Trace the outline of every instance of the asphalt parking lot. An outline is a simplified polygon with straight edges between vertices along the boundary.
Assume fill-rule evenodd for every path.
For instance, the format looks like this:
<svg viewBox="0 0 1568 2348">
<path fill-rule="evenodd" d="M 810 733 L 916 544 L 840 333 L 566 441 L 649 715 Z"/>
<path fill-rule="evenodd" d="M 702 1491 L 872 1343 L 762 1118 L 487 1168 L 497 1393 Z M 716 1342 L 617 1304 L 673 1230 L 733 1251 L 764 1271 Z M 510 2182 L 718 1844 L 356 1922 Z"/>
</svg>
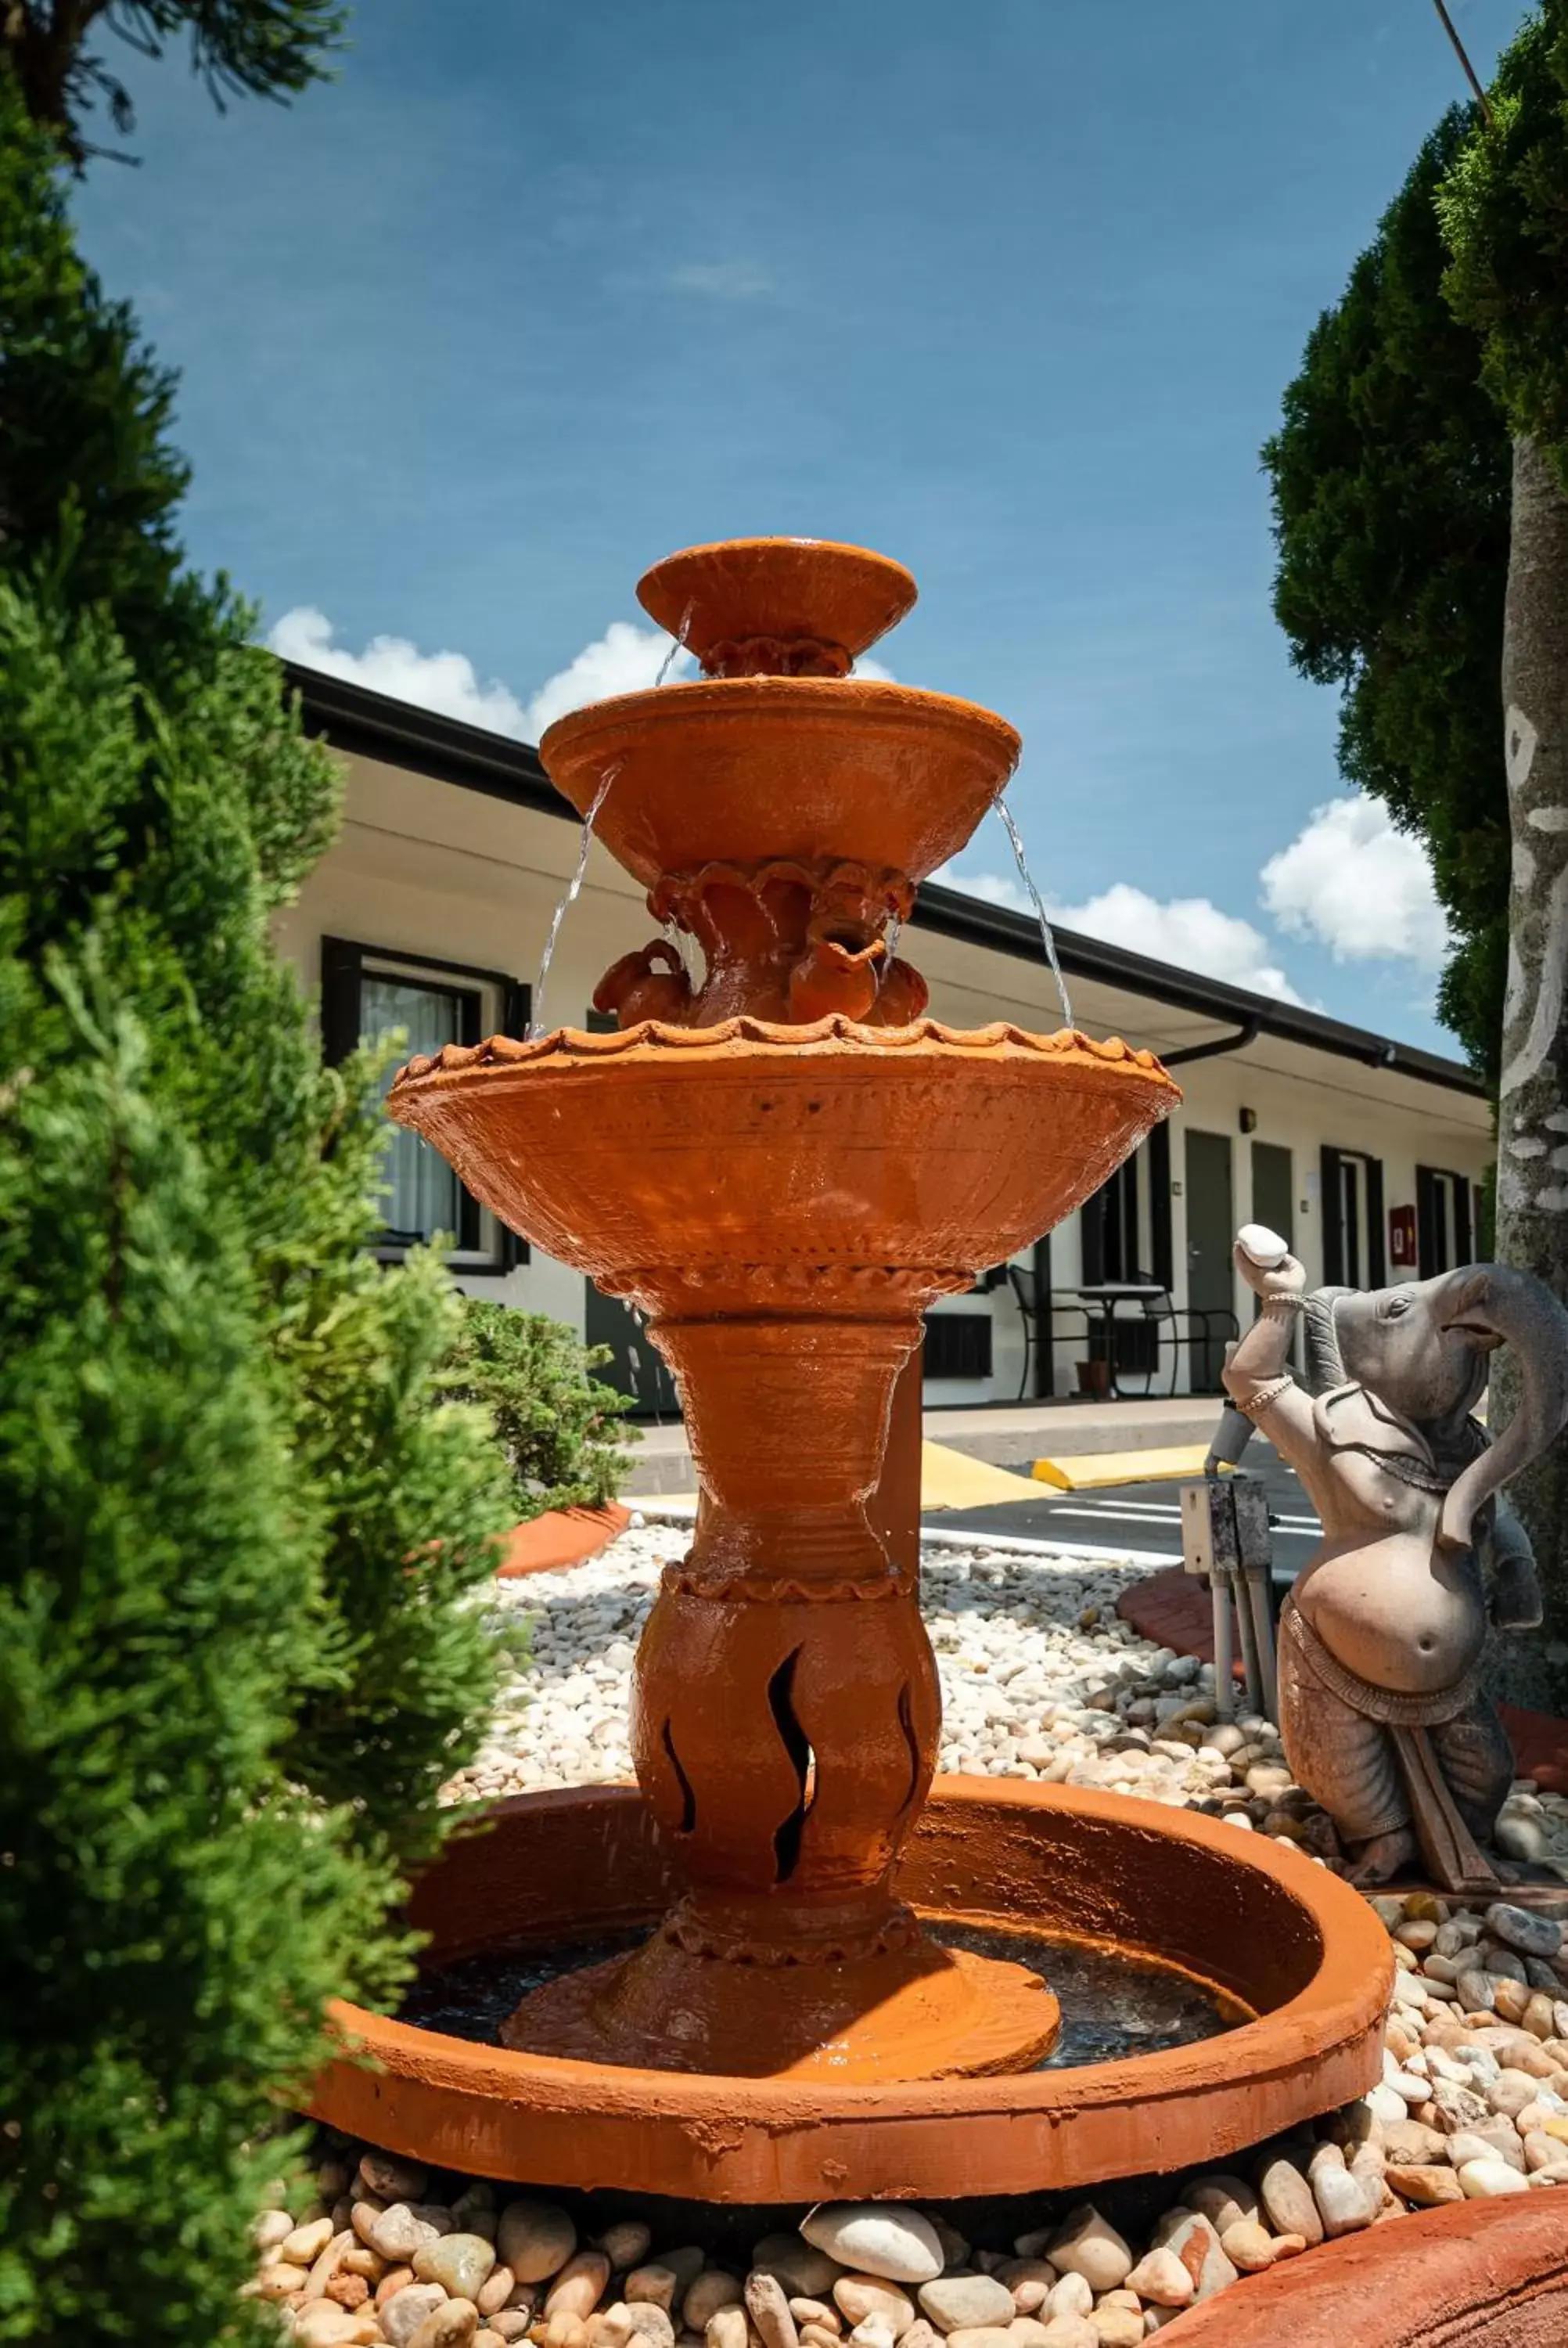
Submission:
<svg viewBox="0 0 1568 2348">
<path fill-rule="evenodd" d="M 1151 1564 L 1181 1562 L 1179 1483 L 1173 1478 L 1075 1492 L 1062 1492 L 1020 1473 L 1020 1499 L 976 1509 L 933 1511 L 925 1520 L 932 1527 L 1071 1542 L 1147 1559 Z M 1255 1437 L 1242 1465 L 1245 1472 L 1264 1478 L 1271 1512 L 1275 1579 L 1288 1582 L 1307 1561 L 1320 1532 L 1318 1519 L 1297 1477 L 1262 1437 Z"/>
</svg>

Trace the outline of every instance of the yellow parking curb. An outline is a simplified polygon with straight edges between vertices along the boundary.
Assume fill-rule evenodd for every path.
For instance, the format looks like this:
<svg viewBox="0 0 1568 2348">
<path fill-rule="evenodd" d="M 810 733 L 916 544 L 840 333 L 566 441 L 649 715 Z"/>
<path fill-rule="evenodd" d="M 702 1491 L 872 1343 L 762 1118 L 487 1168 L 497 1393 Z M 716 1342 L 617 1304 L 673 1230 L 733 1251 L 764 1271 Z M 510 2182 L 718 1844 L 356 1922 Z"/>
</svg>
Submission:
<svg viewBox="0 0 1568 2348">
<path fill-rule="evenodd" d="M 1082 1455 L 1063 1459 L 1038 1458 L 1032 1468 L 1032 1478 L 1064 1491 L 1077 1491 L 1125 1484 L 1194 1478 L 1203 1475 L 1209 1448 L 1204 1443 L 1180 1447 Z"/>
<path fill-rule="evenodd" d="M 945 1446 L 927 1441 L 921 1445 L 921 1512 L 979 1509 L 1030 1499 L 1028 1477 L 1020 1470 L 1011 1473 Z M 695 1512 L 696 1494 L 631 1496 L 626 1505 Z"/>
<path fill-rule="evenodd" d="M 923 1441 L 921 1456 L 921 1512 L 982 1508 L 1029 1499 L 1028 1478 L 1020 1472 L 1010 1472 L 943 1445 Z"/>
</svg>

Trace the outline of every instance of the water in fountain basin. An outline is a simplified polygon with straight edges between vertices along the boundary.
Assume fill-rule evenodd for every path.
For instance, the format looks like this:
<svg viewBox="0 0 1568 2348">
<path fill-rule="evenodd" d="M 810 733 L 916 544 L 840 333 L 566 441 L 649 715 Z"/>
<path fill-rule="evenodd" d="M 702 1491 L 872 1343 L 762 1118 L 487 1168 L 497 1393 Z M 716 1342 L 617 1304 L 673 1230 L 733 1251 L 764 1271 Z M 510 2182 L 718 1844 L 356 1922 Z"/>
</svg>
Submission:
<svg viewBox="0 0 1568 2348">
<path fill-rule="evenodd" d="M 1038 919 L 1045 953 L 1059 994 L 1064 1025 L 1070 1029 L 1073 1025 L 1071 1002 L 1058 958 L 1052 929 L 1041 898 L 1028 867 L 1022 841 L 1010 809 L 999 795 L 992 804 L 1008 834 L 1021 882 L 1031 902 Z"/>
<path fill-rule="evenodd" d="M 579 894 L 585 878 L 595 821 L 621 764 L 618 760 L 606 769 L 583 822 L 577 864 L 568 887 L 556 907 L 545 943 L 533 995 L 533 1014 L 528 1029 L 530 1040 L 546 1034 L 543 1014 L 548 974 L 565 913 Z"/>
<path fill-rule="evenodd" d="M 948 1919 L 930 1923 L 931 1937 L 945 1946 L 1028 1966 L 1044 1974 L 1061 2008 L 1062 2026 L 1058 2042 L 1037 2068 L 1052 2070 L 1161 2051 L 1216 2036 L 1241 2018 L 1206 1985 L 1177 1969 L 1100 1945 Z M 503 1946 L 423 1972 L 401 2007 L 402 2021 L 478 2044 L 498 2044 L 499 2026 L 526 1995 L 565 1972 L 605 1962 L 640 1944 L 646 1932 L 632 1931 L 550 1948 Z"/>
</svg>

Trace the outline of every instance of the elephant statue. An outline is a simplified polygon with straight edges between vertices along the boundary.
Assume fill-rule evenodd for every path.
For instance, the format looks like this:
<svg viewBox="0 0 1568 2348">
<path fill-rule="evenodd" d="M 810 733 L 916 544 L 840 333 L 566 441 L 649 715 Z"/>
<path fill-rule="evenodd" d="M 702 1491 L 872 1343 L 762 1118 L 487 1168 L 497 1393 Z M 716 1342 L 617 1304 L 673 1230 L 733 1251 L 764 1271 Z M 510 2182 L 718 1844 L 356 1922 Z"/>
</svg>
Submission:
<svg viewBox="0 0 1568 2348">
<path fill-rule="evenodd" d="M 1536 1628 L 1542 1614 L 1527 1535 L 1499 1494 L 1508 1478 L 1545 1450 L 1568 1421 L 1568 1310 L 1532 1274 L 1483 1263 L 1371 1292 L 1330 1286 L 1308 1294 L 1303 1268 L 1274 1235 L 1250 1226 L 1236 1245 L 1235 1262 L 1262 1306 L 1223 1373 L 1232 1400 L 1297 1472 L 1321 1519 L 1322 1540 L 1285 1601 L 1279 1633 L 1279 1725 L 1291 1771 L 1333 1818 L 1359 1885 L 1386 1881 L 1420 1863 L 1441 1890 L 1493 1895 L 1508 1867 L 1485 1851 L 1514 1772 L 1510 1742 L 1480 1676 L 1489 1631 Z M 1523 1395 L 1517 1414 L 1494 1443 L 1472 1414 L 1487 1383 L 1489 1354 L 1507 1343 L 1519 1355 Z M 1304 1323 L 1307 1381 L 1299 1385 L 1289 1365 L 1297 1320 Z"/>
</svg>

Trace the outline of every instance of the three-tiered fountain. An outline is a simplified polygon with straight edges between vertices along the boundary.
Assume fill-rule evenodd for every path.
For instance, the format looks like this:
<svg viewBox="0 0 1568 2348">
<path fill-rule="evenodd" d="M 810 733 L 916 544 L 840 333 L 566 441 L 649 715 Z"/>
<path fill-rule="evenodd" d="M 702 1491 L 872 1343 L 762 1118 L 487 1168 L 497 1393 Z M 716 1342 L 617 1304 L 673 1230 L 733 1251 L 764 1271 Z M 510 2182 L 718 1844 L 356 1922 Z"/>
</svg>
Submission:
<svg viewBox="0 0 1568 2348">
<path fill-rule="evenodd" d="M 952 697 L 854 676 L 851 664 L 915 600 L 909 574 L 878 555 L 805 540 L 699 547 L 658 564 L 639 586 L 644 606 L 698 657 L 702 679 L 603 702 L 559 721 L 540 745 L 551 778 L 640 882 L 666 933 L 607 973 L 597 999 L 620 1030 L 497 1039 L 409 1063 L 389 1097 L 392 1115 L 429 1138 L 505 1222 L 640 1308 L 680 1385 L 703 1500 L 690 1556 L 667 1571 L 637 1657 L 632 1740 L 640 1787 L 522 1798 L 446 1860 L 420 1895 L 442 1955 L 530 1937 L 581 1943 L 610 1925 L 651 1924 L 641 1945 L 534 1988 L 487 2049 L 368 2015 L 343 2015 L 381 2067 L 333 2066 L 316 2106 L 382 2143 L 510 2177 L 747 2198 L 1006 2189 L 1162 2166 L 1246 2140 L 1358 2090 L 1375 2075 L 1388 1942 L 1351 1894 L 1302 1859 L 1186 1813 L 1035 1783 L 948 1780 L 930 1803 L 940 1700 L 913 1570 L 889 1555 L 868 1520 L 897 1375 L 919 1340 L 922 1310 L 1050 1228 L 1102 1182 L 1180 1096 L 1150 1054 L 1071 1032 L 955 1031 L 925 1016 L 926 983 L 895 947 L 919 881 L 962 848 L 1012 773 L 1020 739 L 997 716 Z M 1058 2003 L 1036 1966 L 933 1939 L 932 1916 L 1094 1940 L 1184 1969 L 1213 1988 L 1237 2026 L 1217 2040 L 1077 2070 L 1040 2070 L 1058 2033 Z M 702 950 L 695 985 L 669 926 Z"/>
</svg>

